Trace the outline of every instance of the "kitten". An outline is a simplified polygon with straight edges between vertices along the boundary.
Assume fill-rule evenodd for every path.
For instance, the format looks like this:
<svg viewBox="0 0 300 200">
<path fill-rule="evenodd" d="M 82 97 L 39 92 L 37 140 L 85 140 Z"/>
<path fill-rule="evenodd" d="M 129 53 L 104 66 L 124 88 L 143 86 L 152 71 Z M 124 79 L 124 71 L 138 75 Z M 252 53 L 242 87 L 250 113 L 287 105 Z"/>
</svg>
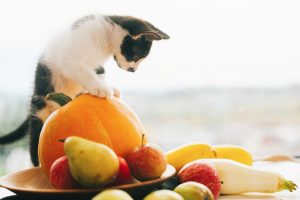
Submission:
<svg viewBox="0 0 300 200">
<path fill-rule="evenodd" d="M 46 95 L 53 92 L 61 92 L 73 98 L 82 91 L 87 91 L 92 94 L 101 97 L 110 98 L 112 95 L 119 96 L 118 90 L 111 88 L 105 80 L 105 71 L 103 67 L 104 62 L 111 56 L 113 56 L 119 67 L 130 72 L 135 72 L 141 62 L 149 53 L 154 40 L 168 39 L 170 37 L 148 22 L 140 19 L 128 16 L 104 16 L 96 14 L 84 17 L 76 21 L 72 26 L 55 36 L 44 51 L 37 65 L 35 74 L 34 91 L 31 101 L 31 109 L 27 118 L 17 129 L 6 135 L 0 137 L 0 144 L 12 142 L 23 137 L 28 133 L 30 134 L 30 153 L 32 163 L 36 166 L 39 164 L 37 152 L 39 137 L 43 124 L 49 115 L 61 106 L 51 101 L 45 99 Z"/>
</svg>

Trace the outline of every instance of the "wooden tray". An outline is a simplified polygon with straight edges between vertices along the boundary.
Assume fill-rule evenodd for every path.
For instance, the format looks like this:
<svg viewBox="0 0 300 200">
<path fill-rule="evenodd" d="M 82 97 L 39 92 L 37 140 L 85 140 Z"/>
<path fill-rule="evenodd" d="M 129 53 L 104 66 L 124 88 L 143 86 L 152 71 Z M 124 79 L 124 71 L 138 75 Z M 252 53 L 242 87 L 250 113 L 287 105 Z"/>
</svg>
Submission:
<svg viewBox="0 0 300 200">
<path fill-rule="evenodd" d="M 50 182 L 47 176 L 45 175 L 40 167 L 32 168 L 14 173 L 6 175 L 0 178 L 0 186 L 9 190 L 17 194 L 18 195 L 32 198 L 37 197 L 38 199 L 47 198 L 59 198 L 88 199 L 92 197 L 101 191 L 105 189 L 112 188 L 122 189 L 135 196 L 139 195 L 143 195 L 142 193 L 151 191 L 154 188 L 160 184 L 171 178 L 175 175 L 176 171 L 174 167 L 170 165 L 168 165 L 166 170 L 160 178 L 142 182 L 137 181 L 133 183 L 110 187 L 106 187 L 95 189 L 66 189 L 62 190 L 54 188 Z"/>
</svg>

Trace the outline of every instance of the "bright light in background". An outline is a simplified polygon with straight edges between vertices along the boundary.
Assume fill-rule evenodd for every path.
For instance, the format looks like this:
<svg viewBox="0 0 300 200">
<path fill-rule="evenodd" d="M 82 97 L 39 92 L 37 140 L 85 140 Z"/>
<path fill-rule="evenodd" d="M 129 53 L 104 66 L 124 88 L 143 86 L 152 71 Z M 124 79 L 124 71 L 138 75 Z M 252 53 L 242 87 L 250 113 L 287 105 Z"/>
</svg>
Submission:
<svg viewBox="0 0 300 200">
<path fill-rule="evenodd" d="M 107 81 L 123 90 L 140 90 L 136 92 L 128 92 L 122 97 L 136 112 L 143 123 L 151 141 L 168 150 L 188 142 L 201 141 L 213 144 L 229 143 L 245 147 L 258 156 L 278 154 L 300 155 L 300 87 L 285 88 L 285 86 L 300 85 L 300 28 L 299 24 L 300 14 L 300 1 L 270 0 L 191 0 L 187 1 L 179 0 L 166 1 L 110 0 L 1 0 L 0 15 L 0 95 L 0 134 L 5 134 L 17 127 L 28 113 L 29 98 L 32 91 L 35 67 L 43 49 L 52 36 L 61 29 L 67 27 L 75 20 L 85 15 L 96 12 L 105 14 L 130 15 L 147 20 L 171 36 L 170 40 L 154 42 L 150 55 L 141 64 L 138 71 L 134 74 L 120 70 L 112 59 L 106 63 Z M 0 146 L 0 175 L 9 170 L 18 170 L 28 163 L 28 137 L 18 142 Z M 228 89 L 232 87 L 250 87 L 252 88 Z M 169 89 L 184 89 L 176 91 L 164 91 Z M 189 90 L 185 88 L 197 88 Z M 151 90 L 159 92 L 147 92 Z"/>
<path fill-rule="evenodd" d="M 32 86 L 35 66 L 42 50 L 50 39 L 58 30 L 67 26 L 76 19 L 84 15 L 98 11 L 104 14 L 131 15 L 147 20 L 170 35 L 171 39 L 167 41 L 155 42 L 149 57 L 142 63 L 138 71 L 133 75 L 118 69 L 112 59 L 107 63 L 108 79 L 113 84 L 123 89 L 161 89 L 208 86 L 227 87 L 275 87 L 296 84 L 300 84 L 300 36 L 300 28 L 299 24 L 300 14 L 300 1 L 268 0 L 255 0 L 247 1 L 243 0 L 187 1 L 148 1 L 86 0 L 82 1 L 24 0 L 2 0 L 0 10 L 1 15 L 0 22 L 0 91 L 9 91 L 15 93 L 30 93 Z"/>
</svg>

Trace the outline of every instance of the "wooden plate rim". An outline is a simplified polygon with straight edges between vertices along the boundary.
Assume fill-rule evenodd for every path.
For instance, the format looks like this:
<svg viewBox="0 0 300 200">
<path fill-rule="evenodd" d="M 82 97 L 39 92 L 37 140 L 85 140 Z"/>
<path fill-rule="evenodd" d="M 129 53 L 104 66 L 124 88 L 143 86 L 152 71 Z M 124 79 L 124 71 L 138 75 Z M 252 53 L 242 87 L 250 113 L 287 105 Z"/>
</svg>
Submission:
<svg viewBox="0 0 300 200">
<path fill-rule="evenodd" d="M 48 194 L 50 193 L 55 194 L 59 194 L 64 193 L 62 194 L 89 193 L 93 193 L 101 191 L 107 189 L 131 189 L 152 185 L 157 183 L 161 183 L 172 177 L 176 174 L 176 171 L 174 167 L 168 164 L 166 169 L 162 176 L 159 178 L 141 182 L 126 184 L 115 186 L 108 187 L 104 187 L 93 189 L 63 189 L 63 190 L 52 188 L 54 189 L 32 189 L 16 187 L 13 187 L 5 185 L 5 179 L 6 179 L 11 176 L 14 176 L 21 173 L 26 173 L 27 171 L 36 170 L 40 170 L 40 167 L 35 167 L 9 174 L 0 177 L 0 187 L 2 187 L 16 193 L 31 193 Z"/>
</svg>

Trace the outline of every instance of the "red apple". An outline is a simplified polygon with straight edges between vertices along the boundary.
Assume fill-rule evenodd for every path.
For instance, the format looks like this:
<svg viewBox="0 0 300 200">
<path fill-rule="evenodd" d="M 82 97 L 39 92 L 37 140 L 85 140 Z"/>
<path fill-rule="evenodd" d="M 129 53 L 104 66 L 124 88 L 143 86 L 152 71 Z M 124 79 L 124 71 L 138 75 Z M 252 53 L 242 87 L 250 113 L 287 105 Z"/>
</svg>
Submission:
<svg viewBox="0 0 300 200">
<path fill-rule="evenodd" d="M 79 186 L 75 180 L 73 178 L 70 171 L 68 163 L 68 158 L 65 156 L 63 156 L 59 158 L 51 165 L 49 178 L 50 178 L 51 183 L 53 184 L 55 188 L 60 189 L 68 189 L 79 188 Z"/>
<path fill-rule="evenodd" d="M 208 187 L 211 190 L 216 200 L 220 194 L 221 187 L 221 183 L 216 170 L 214 167 L 207 163 L 199 162 L 195 161 L 187 164 L 179 171 L 178 176 L 181 183 L 191 181 L 197 182 L 202 184 Z"/>
<path fill-rule="evenodd" d="M 132 178 L 130 171 L 130 169 L 125 159 L 121 157 L 118 157 L 119 161 L 119 171 L 117 175 L 116 179 L 113 183 L 113 185 L 119 185 L 128 183 L 132 182 L 133 179 Z"/>
<path fill-rule="evenodd" d="M 166 156 L 162 150 L 157 146 L 152 144 L 145 144 L 147 145 L 143 145 L 140 147 L 136 148 L 126 156 L 126 159 L 130 168 L 132 174 L 136 179 L 141 180 L 148 180 L 160 177 L 165 170 L 167 165 L 167 161 Z"/>
</svg>

